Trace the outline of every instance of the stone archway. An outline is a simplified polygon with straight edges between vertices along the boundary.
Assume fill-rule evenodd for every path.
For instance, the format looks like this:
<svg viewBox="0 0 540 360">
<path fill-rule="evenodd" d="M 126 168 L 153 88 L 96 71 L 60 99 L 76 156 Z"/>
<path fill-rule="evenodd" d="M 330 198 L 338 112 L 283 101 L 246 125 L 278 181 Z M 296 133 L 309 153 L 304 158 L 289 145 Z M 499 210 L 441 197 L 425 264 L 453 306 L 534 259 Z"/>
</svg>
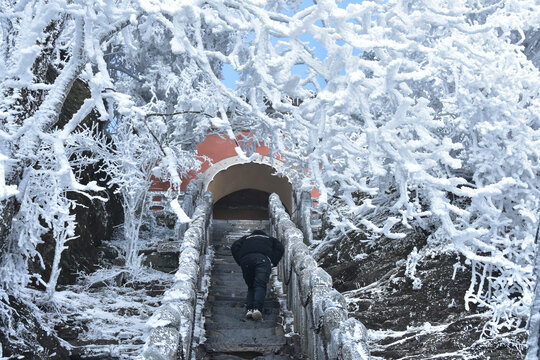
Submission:
<svg viewBox="0 0 540 360">
<path fill-rule="evenodd" d="M 205 188 L 213 194 L 214 205 L 222 199 L 232 194 L 236 194 L 242 196 L 241 192 L 246 190 L 262 192 L 269 194 L 274 193 L 279 195 L 286 209 L 291 213 L 292 205 L 292 186 L 287 178 L 274 175 L 275 168 L 263 162 L 249 162 L 245 163 L 229 164 L 225 167 L 221 166 L 220 170 L 216 171 L 216 167 L 212 173 L 212 177 L 206 177 Z M 219 169 L 219 164 L 215 164 L 215 166 Z"/>
</svg>

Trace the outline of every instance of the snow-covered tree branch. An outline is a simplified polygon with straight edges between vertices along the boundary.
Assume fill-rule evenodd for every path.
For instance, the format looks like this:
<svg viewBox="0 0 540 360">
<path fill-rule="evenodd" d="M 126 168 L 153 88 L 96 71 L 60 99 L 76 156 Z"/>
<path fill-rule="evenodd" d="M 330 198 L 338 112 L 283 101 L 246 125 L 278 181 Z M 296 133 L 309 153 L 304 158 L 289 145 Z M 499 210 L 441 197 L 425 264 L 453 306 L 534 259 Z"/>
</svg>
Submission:
<svg viewBox="0 0 540 360">
<path fill-rule="evenodd" d="M 110 178 L 124 197 L 127 237 L 133 241 L 126 251 L 130 264 L 136 264 L 137 218 L 151 174 L 179 186 L 182 176 L 200 166 L 193 149 L 211 130 L 235 137 L 235 131 L 250 129 L 253 139 L 269 146 L 273 155 L 280 154 L 288 166 L 282 167 L 303 191 L 315 187 L 321 192 L 320 203 L 338 234 L 361 230 L 399 242 L 414 225 L 430 231 L 429 245 L 449 248 L 462 254 L 473 271 L 466 302 L 484 307 L 492 317 L 485 329 L 493 332 L 522 325 L 529 314 L 534 286 L 533 265 L 535 250 L 534 237 L 540 204 L 539 184 L 540 74 L 535 65 L 540 6 L 527 0 L 499 1 L 365 1 L 340 7 L 333 1 L 319 1 L 299 11 L 300 1 L 273 1 L 208 0 L 203 2 L 131 1 L 2 0 L 0 18 L 0 291 L 2 321 L 9 322 L 8 296 L 22 292 L 37 275 L 29 273 L 27 262 L 41 257 L 36 248 L 45 234 L 52 234 L 57 244 L 51 278 L 37 280 L 47 288 L 47 297 L 53 299 L 62 252 L 74 236 L 73 202 L 67 195 L 74 190 L 95 198 L 103 189 L 94 180 L 83 184 L 76 168 L 102 160 Z M 74 82 L 81 81 L 90 93 L 80 108 L 61 121 Z M 235 91 L 220 81 L 225 63 L 240 75 Z M 83 129 L 91 113 L 101 120 L 101 135 Z M 85 151 L 94 152 L 93 160 L 79 155 Z M 391 214 L 381 220 L 383 210 Z"/>
</svg>

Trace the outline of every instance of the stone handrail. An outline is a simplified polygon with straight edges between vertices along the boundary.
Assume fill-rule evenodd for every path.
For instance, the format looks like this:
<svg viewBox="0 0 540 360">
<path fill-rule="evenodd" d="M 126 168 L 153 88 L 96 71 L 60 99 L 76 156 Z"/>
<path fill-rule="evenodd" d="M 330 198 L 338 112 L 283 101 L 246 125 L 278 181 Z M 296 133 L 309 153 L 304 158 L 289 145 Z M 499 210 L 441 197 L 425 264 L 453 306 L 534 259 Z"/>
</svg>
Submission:
<svg viewBox="0 0 540 360">
<path fill-rule="evenodd" d="M 162 304 L 146 324 L 151 327 L 150 334 L 144 346 L 142 355 L 136 358 L 140 360 L 164 360 L 191 359 L 191 349 L 196 312 L 197 294 L 201 287 L 201 282 L 204 270 L 209 237 L 208 233 L 210 217 L 212 208 L 212 195 L 207 192 L 199 197 L 198 204 L 193 213 L 191 222 L 184 234 L 179 257 L 179 267 L 175 275 L 175 283 L 170 289 L 166 291 L 162 300 Z"/>
<path fill-rule="evenodd" d="M 186 215 L 190 217 L 192 216 L 199 196 L 202 191 L 203 179 L 202 177 L 198 177 L 192 180 L 187 186 L 185 191 L 183 195 L 182 205 L 182 209 Z M 188 223 L 183 223 L 177 222 L 177 224 L 175 227 L 175 235 L 177 239 L 181 239 L 183 236 L 188 226 Z"/>
<path fill-rule="evenodd" d="M 328 273 L 318 266 L 304 243 L 303 234 L 290 219 L 277 194 L 271 194 L 269 206 L 272 235 L 278 238 L 283 244 L 285 248 L 284 256 L 278 267 L 278 276 L 287 295 L 287 305 L 294 315 L 294 327 L 296 332 L 300 334 L 303 352 L 312 360 L 340 359 L 347 360 L 370 360 L 367 338 L 367 332 L 365 326 L 355 318 L 348 318 L 347 303 L 345 297 L 332 287 L 332 278 Z"/>
<path fill-rule="evenodd" d="M 296 213 L 294 217 L 296 223 L 303 234 L 307 244 L 311 244 L 313 241 L 313 235 L 311 226 L 312 210 L 312 201 L 311 194 L 305 190 L 300 192 L 294 192 L 295 200 L 295 206 Z"/>
</svg>

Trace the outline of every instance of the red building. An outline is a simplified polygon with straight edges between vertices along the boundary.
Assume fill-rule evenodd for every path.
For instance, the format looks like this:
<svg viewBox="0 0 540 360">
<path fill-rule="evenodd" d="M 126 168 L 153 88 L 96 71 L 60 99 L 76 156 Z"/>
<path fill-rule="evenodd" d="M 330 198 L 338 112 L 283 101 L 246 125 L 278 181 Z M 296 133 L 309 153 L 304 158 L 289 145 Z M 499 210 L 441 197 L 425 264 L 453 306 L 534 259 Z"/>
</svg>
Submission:
<svg viewBox="0 0 540 360">
<path fill-rule="evenodd" d="M 240 133 L 235 141 L 224 135 L 208 135 L 202 143 L 196 145 L 196 152 L 203 162 L 199 172 L 190 174 L 183 179 L 180 190 L 184 191 L 191 180 L 201 173 L 204 179 L 203 185 L 204 189 L 212 192 L 214 201 L 214 218 L 229 217 L 234 213 L 243 218 L 251 216 L 255 213 L 264 212 L 264 200 L 267 208 L 267 199 L 269 194 L 274 192 L 279 195 L 288 211 L 292 211 L 292 186 L 287 178 L 274 175 L 276 169 L 284 165 L 277 155 L 273 160 L 270 156 L 270 149 L 263 144 L 256 144 L 254 154 L 248 158 L 239 155 L 237 151 L 239 141 L 245 141 L 246 133 Z M 169 189 L 170 183 L 155 181 L 149 190 L 155 193 L 152 198 L 153 202 L 150 209 L 159 210 L 163 209 L 162 194 Z M 318 197 L 318 193 L 315 188 L 312 192 L 312 197 Z M 226 209 L 227 215 L 221 214 Z"/>
</svg>

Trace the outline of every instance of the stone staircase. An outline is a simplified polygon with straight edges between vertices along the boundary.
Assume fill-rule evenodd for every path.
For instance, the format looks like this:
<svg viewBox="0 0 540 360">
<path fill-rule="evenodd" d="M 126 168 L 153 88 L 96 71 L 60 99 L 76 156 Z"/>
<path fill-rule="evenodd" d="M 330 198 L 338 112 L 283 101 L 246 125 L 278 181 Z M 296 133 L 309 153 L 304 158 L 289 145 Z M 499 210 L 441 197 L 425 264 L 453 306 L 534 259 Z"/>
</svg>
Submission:
<svg viewBox="0 0 540 360">
<path fill-rule="evenodd" d="M 279 303 L 269 284 L 262 321 L 246 320 L 244 303 L 247 289 L 242 277 L 241 269 L 235 262 L 230 252 L 231 244 L 240 237 L 257 229 L 268 231 L 269 220 L 214 220 L 212 242 L 214 250 L 214 259 L 211 277 L 211 283 L 204 315 L 205 323 L 206 341 L 203 346 L 203 354 L 198 354 L 197 359 L 233 360 L 238 359 L 302 359 L 293 337 L 286 337 L 283 329 Z"/>
</svg>

